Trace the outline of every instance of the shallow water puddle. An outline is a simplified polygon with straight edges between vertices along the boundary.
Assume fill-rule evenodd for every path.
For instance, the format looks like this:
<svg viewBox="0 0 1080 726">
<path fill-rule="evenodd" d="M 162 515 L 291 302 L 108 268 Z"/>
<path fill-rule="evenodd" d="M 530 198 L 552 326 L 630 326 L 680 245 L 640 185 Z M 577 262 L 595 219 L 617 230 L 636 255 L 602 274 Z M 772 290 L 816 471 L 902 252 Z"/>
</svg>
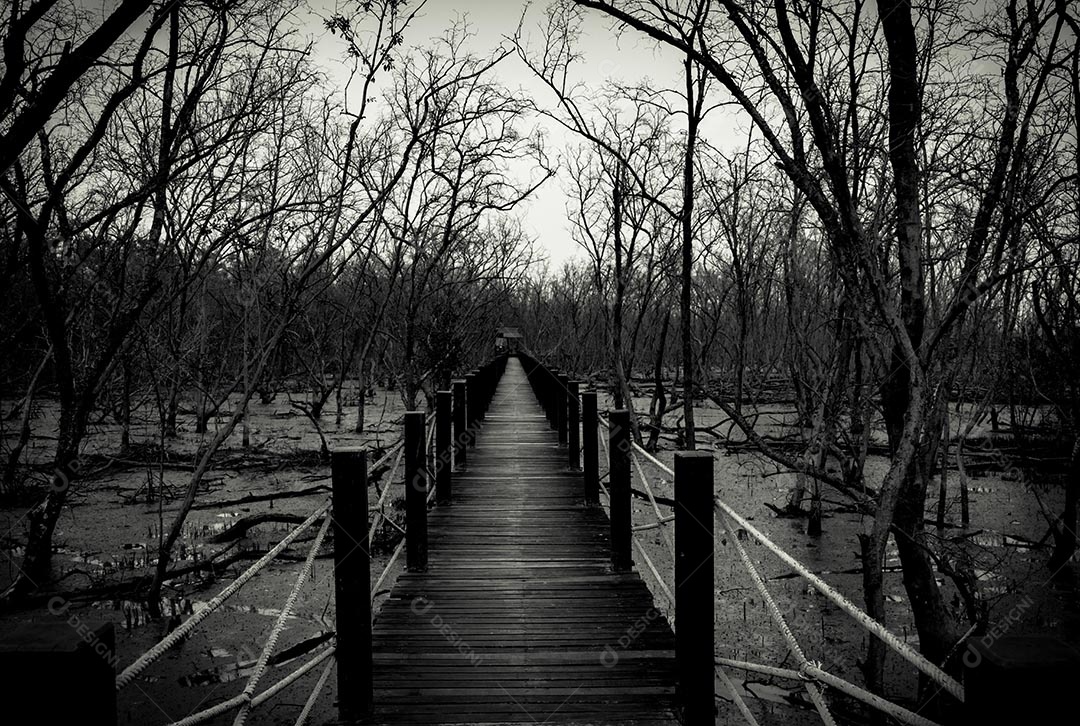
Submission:
<svg viewBox="0 0 1080 726">
<path fill-rule="evenodd" d="M 255 614 L 270 617 L 278 617 L 281 613 L 280 608 L 273 608 L 259 607 L 254 605 L 232 604 L 219 605 L 219 609 L 225 609 L 233 612 Z M 193 601 L 195 613 L 205 608 L 209 603 L 205 601 Z M 287 620 L 299 619 L 299 616 L 290 613 Z"/>
<path fill-rule="evenodd" d="M 729 677 L 733 685 L 741 690 L 744 694 L 748 694 L 760 701 L 782 705 L 794 705 L 805 708 L 813 708 L 802 696 L 802 687 L 788 688 L 768 682 L 747 680 L 739 677 L 736 672 L 728 671 Z M 717 696 L 728 701 L 733 701 L 733 695 L 723 682 L 716 682 Z"/>
<path fill-rule="evenodd" d="M 125 599 L 117 601 L 96 601 L 91 603 L 91 607 L 106 610 L 120 611 L 125 615 L 124 629 L 129 630 L 154 623 L 149 611 L 144 602 Z M 196 613 L 204 609 L 209 605 L 209 601 L 193 600 L 185 597 L 175 598 L 162 597 L 160 604 L 161 611 L 165 617 L 172 618 Z M 218 610 L 277 618 L 281 613 L 280 609 L 241 604 L 226 603 L 219 606 Z M 306 620 L 317 622 L 312 618 L 307 618 L 291 613 L 286 620 Z"/>
<path fill-rule="evenodd" d="M 179 678 L 178 683 L 183 687 L 193 687 L 224 683 L 250 676 L 259 658 L 260 650 L 255 644 L 243 644 L 235 656 L 227 648 L 217 647 L 211 648 L 207 653 L 212 658 L 236 658 L 233 662 L 210 667 Z M 335 634 L 331 632 L 322 632 L 274 655 L 267 661 L 270 667 L 283 666 L 305 655 L 329 640 Z"/>
<path fill-rule="evenodd" d="M 124 616 L 123 629 L 130 631 L 156 622 L 152 618 L 145 602 L 126 599 L 115 601 L 95 601 L 90 603 L 91 607 L 103 610 L 121 611 Z M 192 614 L 194 610 L 192 601 L 184 597 L 176 598 L 162 597 L 159 605 L 163 616 L 173 619 Z"/>
</svg>

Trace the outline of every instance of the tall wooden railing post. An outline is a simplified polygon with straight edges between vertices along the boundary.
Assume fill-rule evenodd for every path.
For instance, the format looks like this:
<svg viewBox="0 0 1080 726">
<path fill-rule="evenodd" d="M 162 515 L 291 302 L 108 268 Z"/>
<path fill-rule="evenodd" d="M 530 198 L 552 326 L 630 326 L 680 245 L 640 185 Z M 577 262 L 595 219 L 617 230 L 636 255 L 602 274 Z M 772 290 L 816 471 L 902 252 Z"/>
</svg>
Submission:
<svg viewBox="0 0 1080 726">
<path fill-rule="evenodd" d="M 579 471 L 581 467 L 580 456 L 580 385 L 578 381 L 569 381 L 568 388 L 567 425 L 568 433 L 568 465 L 571 470 Z"/>
<path fill-rule="evenodd" d="M 428 485 L 427 460 L 425 448 L 426 440 L 425 422 L 426 416 L 422 411 L 410 411 L 405 414 L 404 449 L 405 469 L 406 540 L 407 568 L 411 571 L 423 571 L 427 569 L 428 550 L 427 531 L 427 507 Z"/>
<path fill-rule="evenodd" d="M 368 501 L 366 452 L 359 450 L 342 450 L 331 453 L 332 485 L 335 595 L 339 718 L 343 721 L 355 721 L 371 714 L 373 700 L 372 632 L 370 564 L 368 534 Z"/>
<path fill-rule="evenodd" d="M 557 403 L 556 405 L 558 382 L 558 369 L 554 367 L 546 369 L 546 398 L 545 407 L 547 414 L 550 428 L 557 431 L 558 426 Z"/>
<path fill-rule="evenodd" d="M 92 611 L 68 612 L 72 602 L 59 595 L 53 595 L 48 602 L 48 612 L 54 617 L 17 624 L 5 623 L 4 637 L 0 644 L 0 681 L 3 685 L 9 715 L 4 723 L 117 725 L 116 663 L 119 659 L 115 646 L 115 628 L 113 623 L 100 620 Z M 12 712 L 17 710 L 27 715 L 19 717 Z"/>
<path fill-rule="evenodd" d="M 535 367 L 536 385 L 536 392 L 538 400 L 545 415 L 545 417 L 549 417 L 548 402 L 547 398 L 548 392 L 548 372 L 545 366 L 537 362 Z"/>
<path fill-rule="evenodd" d="M 678 677 L 677 693 L 687 726 L 712 726 L 714 720 L 714 566 L 713 456 L 710 452 L 691 451 L 675 453 L 675 595 L 678 620 L 676 631 L 676 665 Z"/>
<path fill-rule="evenodd" d="M 456 470 L 460 471 L 464 469 L 467 463 L 467 449 L 468 435 L 466 381 L 462 379 L 456 379 L 452 382 L 454 405 L 453 417 L 454 421 L 454 462 Z"/>
<path fill-rule="evenodd" d="M 451 466 L 454 453 L 452 445 L 452 392 L 448 390 L 443 390 L 436 393 L 436 461 L 435 465 L 436 487 L 436 500 L 439 505 L 446 505 L 450 503 L 452 495 L 452 487 Z"/>
<path fill-rule="evenodd" d="M 556 400 L 558 440 L 560 444 L 565 444 L 568 440 L 568 410 L 569 388 L 569 376 L 561 372 L 557 378 L 557 391 Z"/>
<path fill-rule="evenodd" d="M 612 566 L 615 571 L 629 571 L 632 567 L 631 540 L 631 512 L 630 491 L 631 469 L 631 446 L 629 412 L 624 409 L 610 411 L 609 452 L 610 535 L 612 551 Z"/>
<path fill-rule="evenodd" d="M 467 417 L 466 428 L 468 433 L 467 438 L 467 443 L 470 448 L 475 447 L 478 422 L 478 411 L 479 397 L 478 385 L 475 372 L 471 372 L 465 375 L 466 387 L 466 411 Z"/>
<path fill-rule="evenodd" d="M 582 408 L 582 430 L 584 475 L 583 479 L 584 491 L 584 497 L 586 505 L 595 506 L 599 505 L 599 478 L 597 395 L 595 391 L 586 391 L 581 394 Z"/>
<path fill-rule="evenodd" d="M 934 703 L 950 696 L 933 696 L 928 707 L 943 710 L 950 708 L 956 712 L 955 723 L 985 724 L 1050 724 L 1060 721 L 1060 714 L 1075 710 L 1076 699 L 1072 690 L 1080 679 L 1080 653 L 1073 644 L 1048 634 L 1002 634 L 994 627 L 985 635 L 969 637 L 961 658 L 965 667 L 963 676 L 964 705 L 957 709 L 953 703 Z M 1011 614 L 1017 614 L 1032 600 L 1023 600 Z M 1008 630 L 1010 622 L 1000 623 L 1001 630 Z"/>
<path fill-rule="evenodd" d="M 490 397 L 491 379 L 491 370 L 489 365 L 485 365 L 477 370 L 478 386 L 478 392 L 479 398 L 476 415 L 478 421 L 484 420 L 486 416 L 486 411 Z"/>
</svg>

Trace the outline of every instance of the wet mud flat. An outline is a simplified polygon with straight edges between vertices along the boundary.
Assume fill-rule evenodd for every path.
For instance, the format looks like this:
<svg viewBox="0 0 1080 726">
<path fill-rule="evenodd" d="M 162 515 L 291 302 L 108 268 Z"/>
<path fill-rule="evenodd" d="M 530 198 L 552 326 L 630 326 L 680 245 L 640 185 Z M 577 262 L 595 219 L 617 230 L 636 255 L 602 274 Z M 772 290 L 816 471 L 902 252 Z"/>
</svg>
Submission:
<svg viewBox="0 0 1080 726">
<path fill-rule="evenodd" d="M 154 621 L 134 586 L 153 572 L 162 531 L 170 528 L 200 440 L 187 425 L 169 445 L 164 462 L 152 444 L 156 433 L 150 421 L 134 428 L 130 452 L 118 454 L 118 428 L 97 426 L 84 451 L 86 477 L 72 491 L 54 538 L 53 589 L 25 607 L 0 613 L 0 638 L 27 623 L 67 623 L 73 631 L 107 622 L 114 624 L 117 673 L 135 660 L 208 602 L 329 497 L 330 468 L 317 457 L 320 442 L 309 421 L 281 406 L 254 406 L 251 421 L 252 447 L 241 448 L 239 427 L 215 459 L 219 462 L 204 479 L 173 554 L 169 571 L 189 571 L 165 582 L 160 605 L 163 618 Z M 168 724 L 241 692 L 309 552 L 317 527 L 308 530 L 184 639 L 117 695 L 120 724 Z M 335 620 L 331 532 L 285 626 L 259 690 L 268 687 L 305 662 L 332 637 Z M 397 438 L 401 405 L 396 393 L 387 392 L 368 412 L 376 430 L 360 437 L 351 431 L 352 416 L 335 426 L 333 412 L 325 415 L 324 432 L 330 446 L 366 446 L 378 453 Z M 0 510 L 0 588 L 14 576 L 24 551 L 25 515 L 35 498 L 29 490 L 23 501 L 9 501 Z M 290 686 L 256 714 L 258 724 L 293 724 L 320 672 L 318 668 Z M 372 565 L 373 581 L 383 571 L 398 535 L 390 524 L 377 533 Z M 335 679 L 329 679 L 310 722 L 319 723 L 334 717 Z M 52 449 L 46 434 L 32 441 L 28 459 L 43 471 Z M 393 520 L 401 519 L 399 498 L 391 495 L 386 510 Z M 50 411 L 46 407 L 34 429 L 48 432 Z M 402 471 L 395 473 L 396 484 L 403 490 Z M 230 715 L 209 722 L 232 723 Z M 391 576 L 380 588 L 385 591 L 394 583 Z M 377 486 L 388 485 L 386 471 Z"/>
<path fill-rule="evenodd" d="M 236 556 L 229 566 L 212 567 L 177 578 L 164 589 L 163 620 L 151 621 L 146 605 L 127 595 L 75 598 L 63 612 L 51 612 L 48 601 L 0 617 L 0 635 L 23 622 L 109 621 L 115 624 L 119 668 L 126 666 L 209 600 L 326 498 L 330 468 L 311 459 L 320 442 L 306 419 L 270 409 L 252 416 L 254 449 L 245 456 L 235 440 L 205 482 L 175 552 L 174 569 Z M 118 696 L 121 724 L 166 724 L 239 693 L 309 549 L 310 531 Z M 970 472 L 971 527 L 950 526 L 941 534 L 969 548 L 993 624 L 1005 624 L 1012 633 L 1048 633 L 1074 644 L 1080 642 L 1080 610 L 1076 583 L 1047 581 L 1047 549 L 1037 546 L 1046 524 L 1030 486 L 988 466 Z M 730 539 L 739 537 L 760 569 L 808 657 L 840 677 L 862 684 L 858 663 L 864 656 L 868 635 L 744 532 L 726 530 L 716 523 L 716 655 L 790 668 L 796 665 L 740 563 Z M 110 468 L 80 484 L 58 526 L 54 566 L 59 589 L 66 591 L 123 586 L 151 570 L 161 529 L 171 522 L 176 500 L 145 499 L 149 476 L 158 490 L 182 491 L 189 473 L 180 466 L 161 468 L 148 463 Z M 716 493 L 858 606 L 862 604 L 857 536 L 865 523 L 826 494 L 824 533 L 819 537 L 806 536 L 806 520 L 778 518 L 773 510 L 784 506 L 793 480 L 751 450 L 715 448 Z M 300 664 L 334 629 L 331 549 L 327 545 L 286 626 L 276 651 L 283 654 L 261 683 L 268 686 Z M 802 690 L 796 683 L 727 671 L 763 724 L 819 723 Z M 886 578 L 889 627 L 915 647 L 918 643 L 894 545 L 890 543 Z M 258 713 L 260 724 L 292 723 L 318 675 L 316 668 Z M 10 577 L 18 563 L 25 505 L 0 509 L 4 556 L 0 561 L 0 581 Z M 887 696 L 896 702 L 912 704 L 917 688 L 915 669 L 892 654 L 887 659 Z M 663 529 L 638 533 L 659 571 L 670 578 L 673 569 Z M 358 438 L 328 414 L 324 432 L 332 446 L 355 446 Z M 334 718 L 334 678 L 330 678 L 313 718 L 314 724 Z M 116 431 L 103 427 L 90 441 L 87 449 L 103 456 L 114 449 Z M 836 714 L 848 722 L 865 722 L 865 714 L 853 704 L 833 698 Z M 966 624 L 961 604 L 947 578 L 938 576 L 958 624 Z M 652 524 L 656 517 L 649 502 L 634 499 L 634 525 Z M 738 719 L 729 691 L 718 682 L 720 719 Z M 649 473 L 657 497 L 672 497 L 672 483 L 658 469 Z M 198 440 L 185 432 L 175 444 L 176 464 L 193 452 Z M 867 481 L 879 481 L 888 463 L 884 457 L 871 456 L 867 463 Z M 386 564 L 393 527 L 372 563 L 372 583 Z M 368 441 L 379 449 L 394 440 L 391 414 L 381 434 Z M 1060 490 L 1049 486 L 1039 494 L 1051 511 L 1060 506 Z M 218 540 L 238 524 L 261 517 L 266 518 L 229 541 Z M 638 568 L 662 610 L 666 600 L 639 562 Z M 719 420 L 719 412 L 704 407 L 699 424 L 707 427 Z M 35 457 L 48 456 L 48 439 L 35 442 Z M 663 449 L 656 456 L 671 466 L 674 451 Z M 954 525 L 960 517 L 952 503 L 946 517 Z M 393 583 L 392 578 L 379 587 L 384 594 Z M 937 501 L 927 501 L 931 518 Z"/>
<path fill-rule="evenodd" d="M 1051 512 L 1060 512 L 1065 492 L 1057 480 L 1035 474 L 1018 478 L 1008 453 L 992 456 L 999 449 L 975 444 L 971 448 L 997 463 L 973 467 L 967 472 L 971 525 L 960 528 L 957 472 L 951 469 L 945 530 L 926 525 L 931 537 L 940 536 L 969 557 L 988 611 L 990 630 L 1001 633 L 1047 635 L 1080 650 L 1080 555 L 1054 580 L 1046 565 L 1051 551 L 1043 539 L 1048 525 L 1038 500 Z M 747 533 L 726 530 L 718 517 L 715 527 L 715 619 L 717 656 L 792 669 L 799 667 L 741 562 L 731 539 L 738 538 L 768 583 L 768 588 L 807 656 L 832 673 L 858 685 L 865 684 L 859 664 L 865 657 L 869 634 Z M 807 519 L 777 517 L 786 504 L 794 479 L 745 444 L 736 428 L 719 427 L 738 445 L 729 448 L 720 440 L 714 443 L 715 494 L 854 604 L 864 609 L 858 537 L 866 522 L 823 486 L 824 516 L 822 536 L 807 536 Z M 727 674 L 762 724 L 817 724 L 821 722 L 800 683 L 729 669 Z M 915 649 L 919 644 L 894 540 L 889 539 L 885 574 L 887 627 Z M 886 659 L 886 698 L 917 709 L 918 672 L 891 650 Z M 664 531 L 653 529 L 636 533 L 656 567 L 673 589 L 673 563 Z M 959 634 L 969 628 L 962 600 L 948 575 L 935 574 Z M 760 406 L 759 431 L 790 433 L 790 405 Z M 852 723 L 870 723 L 865 707 L 829 689 L 835 716 Z M 728 688 L 717 678 L 719 722 L 743 722 Z M 664 472 L 642 460 L 656 498 L 674 498 L 673 482 Z M 632 501 L 634 526 L 656 523 L 656 515 L 649 501 L 635 497 Z M 888 459 L 871 454 L 866 461 L 866 481 L 876 486 L 887 471 Z M 721 410 L 695 407 L 696 423 L 701 429 L 725 420 Z M 675 459 L 671 442 L 662 439 L 657 458 L 671 468 Z M 925 516 L 932 521 L 937 509 L 937 479 L 929 490 Z M 668 602 L 650 574 L 642 574 L 662 611 Z M 644 487 L 635 465 L 631 485 L 639 490 Z M 988 430 L 974 429 L 975 441 L 990 437 Z M 635 399 L 638 410 L 648 410 L 649 398 Z M 873 437 L 883 446 L 884 430 L 876 430 Z M 953 423 L 958 430 L 966 424 L 959 413 Z M 601 474 L 607 469 L 601 448 Z"/>
</svg>

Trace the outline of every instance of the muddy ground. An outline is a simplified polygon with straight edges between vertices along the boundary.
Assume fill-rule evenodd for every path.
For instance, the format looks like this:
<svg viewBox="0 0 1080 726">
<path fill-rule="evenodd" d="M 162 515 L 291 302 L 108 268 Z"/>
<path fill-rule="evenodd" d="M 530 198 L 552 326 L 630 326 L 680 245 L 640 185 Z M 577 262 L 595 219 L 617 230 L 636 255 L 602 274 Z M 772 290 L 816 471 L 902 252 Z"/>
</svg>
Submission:
<svg viewBox="0 0 1080 726">
<path fill-rule="evenodd" d="M 991 628 L 999 625 L 1010 634 L 1034 633 L 1051 635 L 1080 650 L 1080 567 L 1075 556 L 1060 581 L 1051 582 L 1046 564 L 1050 549 L 1032 545 L 1043 538 L 1048 528 L 1037 499 L 1056 517 L 1064 499 L 1059 475 L 1034 473 L 1016 479 L 1007 446 L 1008 435 L 1000 435 L 999 457 L 988 443 L 970 447 L 976 455 L 968 462 L 971 521 L 968 529 L 960 528 L 959 477 L 953 460 L 948 474 L 949 498 L 943 537 L 957 540 L 973 560 L 981 596 L 989 603 Z M 740 537 L 807 656 L 833 673 L 862 686 L 864 680 L 857 664 L 865 657 L 868 633 L 750 536 L 726 530 L 718 517 L 715 528 L 716 639 L 718 656 L 797 669 L 784 640 L 748 576 L 730 539 Z M 821 537 L 806 535 L 807 520 L 780 518 L 766 504 L 783 509 L 795 479 L 756 452 L 739 445 L 746 442 L 736 428 L 719 426 L 724 438 L 714 441 L 716 494 L 775 542 L 861 608 L 862 579 L 857 536 L 865 524 L 860 516 L 847 512 L 841 495 L 823 488 L 826 514 Z M 728 674 L 762 724 L 821 724 L 800 684 L 729 670 Z M 886 575 L 888 627 L 917 650 L 918 644 L 894 542 L 890 538 Z M 887 696 L 893 701 L 917 710 L 918 672 L 892 652 L 886 662 Z M 780 404 L 759 407 L 758 431 L 777 436 L 793 433 L 791 408 Z M 673 589 L 673 563 L 667 541 L 659 530 L 640 531 L 658 571 L 667 576 L 668 589 Z M 937 575 L 960 634 L 968 628 L 962 604 L 951 579 Z M 834 715 L 850 723 L 868 723 L 867 715 L 859 704 L 834 696 Z M 722 700 L 717 723 L 743 723 L 727 689 L 718 680 L 717 691 Z M 674 497 L 670 476 L 644 461 L 656 497 Z M 885 456 L 868 457 L 865 481 L 878 487 L 889 465 Z M 695 423 L 701 429 L 727 419 L 718 408 L 695 406 Z M 643 525 L 657 521 L 651 503 L 634 499 L 634 525 Z M 966 429 L 970 407 L 954 408 L 951 419 L 954 435 Z M 973 441 L 995 440 L 988 426 L 977 425 L 968 433 Z M 937 516 L 937 478 L 926 506 L 928 520 Z M 667 602 L 653 578 L 638 566 L 659 604 Z M 673 468 L 674 452 L 670 448 L 657 453 L 658 459 Z M 872 442 L 885 445 L 885 431 L 880 425 L 873 433 Z M 647 410 L 649 399 L 635 400 L 637 410 Z M 633 486 L 643 488 L 635 466 Z"/>
<path fill-rule="evenodd" d="M 238 520 L 260 514 L 305 516 L 326 499 L 330 468 L 318 460 L 319 438 L 310 422 L 282 397 L 269 405 L 251 404 L 251 448 L 242 449 L 239 428 L 230 438 L 189 517 L 178 552 L 177 567 L 244 552 L 247 557 L 226 568 L 175 579 L 166 590 L 164 621 L 150 621 L 144 606 L 127 596 L 73 597 L 63 614 L 52 613 L 46 603 L 0 616 L 0 637 L 21 623 L 81 620 L 116 624 L 118 665 L 125 667 L 188 614 L 199 609 L 247 565 L 293 528 L 289 522 L 263 523 L 229 545 L 211 541 Z M 83 471 L 91 475 L 76 485 L 56 535 L 55 576 L 63 592 L 120 586 L 145 573 L 154 558 L 161 528 L 170 524 L 176 501 L 158 494 L 179 495 L 201 437 L 193 433 L 194 418 L 183 419 L 178 438 L 167 441 L 168 465 L 161 467 L 156 423 L 148 415 L 132 428 L 132 451 L 118 456 L 119 427 L 107 422 L 97 425 L 85 446 Z M 991 624 L 1008 620 L 1010 633 L 1047 633 L 1073 645 L 1080 643 L 1080 606 L 1075 585 L 1050 583 L 1045 563 L 1050 551 L 1035 545 L 1047 531 L 1033 488 L 1051 513 L 1060 511 L 1061 491 L 1053 476 L 1005 478 L 1006 466 L 972 468 L 970 528 L 948 527 L 942 536 L 961 539 L 975 561 L 982 594 L 991 605 Z M 119 696 L 121 724 L 168 724 L 239 692 L 309 549 L 309 535 L 301 540 Z M 759 455 L 736 446 L 742 437 L 721 427 L 726 439 L 714 442 L 717 494 L 855 603 L 861 604 L 857 535 L 864 523 L 842 509 L 837 494 L 825 492 L 827 515 L 821 537 L 807 537 L 805 519 L 779 519 L 765 504 L 783 508 L 793 480 Z M 861 684 L 858 662 L 864 655 L 867 634 L 751 538 L 745 542 L 808 656 L 836 674 Z M 718 519 L 716 555 L 716 634 L 718 655 L 796 668 L 729 540 L 742 534 L 725 531 Z M 262 681 L 266 686 L 298 666 L 334 627 L 332 561 L 322 553 L 277 646 L 293 656 L 274 666 Z M 331 407 L 320 423 L 330 447 L 366 445 L 380 450 L 397 439 L 403 407 L 396 392 L 380 391 L 368 404 L 368 433 L 352 433 L 355 412 L 350 408 L 339 424 Z M 729 672 L 763 725 L 818 722 L 798 684 Z M 0 513 L 0 587 L 15 574 L 21 553 L 28 497 L 8 500 Z M 260 710 L 259 724 L 293 723 L 317 677 L 318 668 Z M 888 577 L 889 628 L 918 647 L 893 546 Z M 46 400 L 36 414 L 28 460 L 46 473 L 53 443 L 55 407 Z M 890 655 L 888 685 L 891 699 L 911 703 L 916 691 L 916 672 L 905 661 Z M 672 564 L 665 532 L 656 528 L 639 534 L 658 570 L 671 582 Z M 761 426 L 774 433 L 789 432 L 790 416 L 779 403 L 762 409 Z M 395 539 L 389 527 L 380 540 L 372 566 L 373 582 L 383 570 Z M 331 677 L 311 723 L 333 719 L 335 678 Z M 941 579 L 960 631 L 966 629 L 962 608 L 949 579 Z M 674 495 L 667 475 L 648 467 L 655 493 L 664 498 Z M 862 722 L 865 714 L 839 698 L 834 707 L 843 721 Z M 957 472 L 950 471 L 949 523 L 958 524 Z M 877 455 L 868 461 L 867 482 L 878 484 L 888 462 Z M 722 418 L 718 410 L 704 405 L 696 411 L 699 426 L 710 426 Z M 635 525 L 656 521 L 650 504 L 635 500 Z M 722 722 L 739 720 L 726 690 L 720 685 Z M 243 497 L 291 493 L 311 489 L 305 496 L 238 503 Z M 644 568 L 639 566 L 663 610 L 665 597 Z M 951 417 L 958 432 L 965 422 L 963 409 Z M 662 450 L 657 457 L 671 466 L 674 451 Z M 147 482 L 152 483 L 156 495 L 147 502 Z M 927 501 L 928 516 L 933 517 L 936 501 Z M 5 450 L 14 438 L 5 428 Z M 210 723 L 232 723 L 229 716 Z M 978 427 L 973 436 L 989 436 Z M 400 517 L 396 503 L 388 511 Z"/>
<path fill-rule="evenodd" d="M 243 449 L 241 428 L 232 434 L 207 477 L 176 550 L 174 568 L 187 567 L 209 558 L 224 559 L 241 553 L 244 557 L 227 567 L 171 580 L 161 601 L 165 619 L 152 622 L 144 604 L 127 595 L 73 598 L 61 615 L 60 601 L 44 599 L 37 607 L 0 614 L 0 638 L 21 623 L 78 620 L 91 623 L 114 622 L 119 671 L 161 639 L 179 621 L 198 609 L 295 526 L 287 521 L 260 524 L 232 543 L 216 543 L 212 540 L 241 519 L 262 514 L 306 516 L 329 498 L 330 467 L 319 461 L 320 436 L 283 394 L 267 406 L 253 401 L 249 418 L 250 448 Z M 205 437 L 194 433 L 194 416 L 181 416 L 178 437 L 168 440 L 164 466 L 158 447 L 160 432 L 154 419 L 138 417 L 131 429 L 131 450 L 119 453 L 120 426 L 108 421 L 96 425 L 84 448 L 80 471 L 90 475 L 75 484 L 55 536 L 54 576 L 58 589 L 66 593 L 120 586 L 147 573 L 155 561 L 160 532 L 170 526 L 199 445 L 225 419 L 213 420 Z M 166 724 L 240 693 L 305 559 L 317 527 L 313 528 L 199 626 L 192 636 L 153 665 L 118 697 L 120 724 Z M 296 647 L 296 656 L 275 664 L 261 681 L 264 688 L 299 666 L 334 628 L 332 544 L 327 543 L 278 642 L 278 652 Z M 365 446 L 373 450 L 368 462 L 399 437 L 403 406 L 397 392 L 381 390 L 367 404 L 366 433 L 355 434 L 354 398 L 338 424 L 331 404 L 320 424 L 330 448 Z M 30 491 L 0 511 L 0 588 L 16 573 L 25 539 L 25 514 L 35 495 Z M 293 723 L 318 675 L 318 670 L 288 688 L 259 713 L 259 724 Z M 55 406 L 45 400 L 34 417 L 35 436 L 25 456 L 44 480 L 54 444 Z M 375 542 L 372 583 L 384 569 L 396 538 L 389 527 Z M 311 723 L 321 723 L 336 715 L 332 677 Z M 392 496 L 387 511 L 400 520 L 399 503 Z M 237 501 L 277 493 L 283 497 L 254 502 Z M 310 489 L 304 497 L 283 496 Z M 156 493 L 147 501 L 148 481 Z M 232 723 L 231 716 L 210 723 Z M 379 589 L 388 591 L 392 576 Z M 5 444 L 15 439 L 5 430 Z"/>
</svg>

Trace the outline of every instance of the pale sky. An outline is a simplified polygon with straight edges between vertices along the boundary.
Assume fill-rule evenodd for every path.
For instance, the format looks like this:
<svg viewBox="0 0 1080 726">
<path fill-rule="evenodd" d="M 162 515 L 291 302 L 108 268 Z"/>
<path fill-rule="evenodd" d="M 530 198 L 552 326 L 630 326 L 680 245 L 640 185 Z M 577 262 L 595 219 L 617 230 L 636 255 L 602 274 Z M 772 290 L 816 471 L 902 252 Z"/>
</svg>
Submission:
<svg viewBox="0 0 1080 726">
<path fill-rule="evenodd" d="M 580 50 L 583 56 L 574 79 L 597 87 L 607 78 L 632 85 L 646 77 L 665 87 L 681 88 L 683 81 L 678 57 L 669 51 L 658 50 L 653 43 L 633 33 L 618 36 L 597 13 L 589 13 L 583 28 Z M 513 35 L 525 11 L 524 36 L 539 44 L 539 29 L 548 0 L 540 0 L 530 3 L 519 0 L 429 0 L 405 37 L 406 47 L 424 47 L 430 38 L 441 35 L 456 19 L 465 16 L 474 35 L 470 49 L 479 54 L 489 53 Z M 532 201 L 520 210 L 525 230 L 534 236 L 541 251 L 546 254 L 553 270 L 568 258 L 583 254 L 571 238 L 566 218 L 566 197 L 562 184 L 560 175 L 548 181 Z M 321 19 L 333 11 L 335 0 L 308 0 L 307 17 L 299 19 L 316 41 L 316 53 L 329 71 L 337 63 L 340 43 L 322 29 Z M 536 81 L 531 72 L 513 55 L 498 66 L 498 78 L 506 86 L 534 96 L 538 103 L 553 107 L 556 100 L 551 92 Z M 554 157 L 569 142 L 579 142 L 571 135 L 549 124 L 549 156 Z"/>
</svg>

